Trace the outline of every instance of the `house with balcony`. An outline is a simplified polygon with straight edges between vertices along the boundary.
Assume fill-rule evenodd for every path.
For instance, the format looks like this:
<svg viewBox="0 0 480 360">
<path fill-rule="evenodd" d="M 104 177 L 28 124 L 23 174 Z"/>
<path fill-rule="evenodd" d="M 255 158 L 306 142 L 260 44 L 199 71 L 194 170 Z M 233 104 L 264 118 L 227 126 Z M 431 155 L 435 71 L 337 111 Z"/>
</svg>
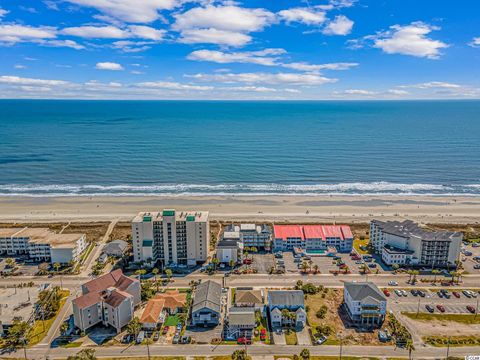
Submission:
<svg viewBox="0 0 480 360">
<path fill-rule="evenodd" d="M 225 332 L 225 338 L 229 340 L 236 340 L 242 338 L 251 339 L 253 336 L 253 332 L 256 326 L 255 313 L 255 309 L 251 307 L 231 307 L 229 310 L 227 320 L 227 324 Z"/>
<path fill-rule="evenodd" d="M 221 298 L 222 296 L 220 284 L 210 280 L 208 280 L 199 284 L 195 291 L 192 304 L 191 319 L 192 325 L 197 326 L 203 326 L 205 327 L 216 326 L 220 323 L 221 313 Z"/>
<path fill-rule="evenodd" d="M 305 310 L 304 297 L 303 291 L 299 290 L 272 290 L 268 292 L 268 307 L 271 324 L 273 328 L 280 328 L 285 326 L 289 326 L 297 328 L 302 328 L 306 325 L 307 315 Z"/>
<path fill-rule="evenodd" d="M 373 282 L 345 282 L 344 287 L 344 305 L 347 313 L 351 321 L 355 324 L 363 328 L 380 327 L 385 319 L 386 314 L 387 302 L 386 296 L 378 288 Z"/>
</svg>

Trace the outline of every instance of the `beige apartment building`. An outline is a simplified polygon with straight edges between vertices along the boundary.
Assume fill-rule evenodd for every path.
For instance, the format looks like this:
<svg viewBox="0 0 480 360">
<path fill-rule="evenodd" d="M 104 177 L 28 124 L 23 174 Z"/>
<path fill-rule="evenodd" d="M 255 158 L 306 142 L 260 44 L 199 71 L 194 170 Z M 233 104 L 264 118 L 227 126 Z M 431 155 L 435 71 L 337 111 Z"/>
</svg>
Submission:
<svg viewBox="0 0 480 360">
<path fill-rule="evenodd" d="M 35 261 L 45 261 L 64 264 L 73 261 L 78 261 L 81 255 L 87 246 L 85 234 L 58 234 L 46 228 L 5 228 L 0 230 L 0 254 L 10 256 L 15 256 L 24 255 Z"/>
<path fill-rule="evenodd" d="M 208 212 L 194 211 L 176 211 L 172 209 L 166 209 L 161 212 L 141 212 L 132 220 L 132 234 L 134 258 L 134 262 L 144 262 L 153 263 L 157 261 L 161 262 L 163 266 L 180 265 L 185 265 L 192 266 L 200 262 L 206 261 L 208 255 L 209 237 L 210 232 L 208 216 Z"/>
</svg>

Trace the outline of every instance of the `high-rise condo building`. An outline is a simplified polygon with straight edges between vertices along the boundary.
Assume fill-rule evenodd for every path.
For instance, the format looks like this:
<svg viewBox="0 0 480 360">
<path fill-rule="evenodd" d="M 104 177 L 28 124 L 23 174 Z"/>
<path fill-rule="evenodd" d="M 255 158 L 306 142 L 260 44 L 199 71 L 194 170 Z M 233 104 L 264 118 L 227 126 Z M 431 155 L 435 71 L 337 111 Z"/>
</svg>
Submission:
<svg viewBox="0 0 480 360">
<path fill-rule="evenodd" d="M 134 257 L 134 262 L 141 262 L 143 261 L 153 263 L 157 261 L 161 262 L 163 266 L 176 265 L 187 265 L 191 266 L 195 265 L 199 262 L 205 262 L 208 256 L 209 238 L 210 234 L 208 216 L 208 212 L 192 211 L 184 212 L 178 212 L 172 209 L 166 209 L 161 212 L 141 212 L 132 220 L 132 234 Z"/>
</svg>

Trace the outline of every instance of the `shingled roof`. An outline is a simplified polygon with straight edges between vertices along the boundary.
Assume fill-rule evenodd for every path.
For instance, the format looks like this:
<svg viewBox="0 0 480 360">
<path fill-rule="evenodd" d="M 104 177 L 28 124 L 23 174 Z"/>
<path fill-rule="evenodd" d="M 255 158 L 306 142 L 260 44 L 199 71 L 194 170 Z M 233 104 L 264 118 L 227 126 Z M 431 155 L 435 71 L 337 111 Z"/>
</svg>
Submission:
<svg viewBox="0 0 480 360">
<path fill-rule="evenodd" d="M 192 305 L 192 312 L 198 311 L 203 308 L 207 308 L 218 313 L 222 312 L 221 311 L 221 287 L 219 283 L 209 280 L 198 285 L 195 293 Z"/>
<path fill-rule="evenodd" d="M 385 295 L 380 291 L 376 285 L 370 282 L 344 282 L 345 289 L 349 294 L 353 301 L 358 301 L 368 303 L 370 304 L 380 302 L 386 301 Z"/>
</svg>

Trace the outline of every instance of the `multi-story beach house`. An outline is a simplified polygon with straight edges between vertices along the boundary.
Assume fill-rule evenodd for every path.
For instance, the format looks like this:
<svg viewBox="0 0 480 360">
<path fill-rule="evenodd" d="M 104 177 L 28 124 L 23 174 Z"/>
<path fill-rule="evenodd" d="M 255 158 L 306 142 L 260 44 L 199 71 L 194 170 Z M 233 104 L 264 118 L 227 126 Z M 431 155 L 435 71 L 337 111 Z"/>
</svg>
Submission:
<svg viewBox="0 0 480 360">
<path fill-rule="evenodd" d="M 170 209 L 166 209 L 161 212 L 141 212 L 133 219 L 132 224 L 133 253 L 135 262 L 144 262 L 153 263 L 160 260 L 164 266 L 171 265 L 187 265 L 192 266 L 207 259 L 210 234 L 208 216 L 208 212 L 191 211 L 189 212 L 179 212 Z"/>
<path fill-rule="evenodd" d="M 245 223 L 247 224 L 233 225 L 233 224 L 226 227 L 223 236 L 224 239 L 239 239 L 243 243 L 244 247 L 255 247 L 260 250 L 270 250 L 272 234 L 271 229 L 268 225 L 262 224 L 263 225 L 258 225 L 251 223 Z"/>
<path fill-rule="evenodd" d="M 355 324 L 364 327 L 376 327 L 382 324 L 386 316 L 387 300 L 384 294 L 380 291 L 376 285 L 370 282 L 345 282 L 344 287 L 344 304 L 351 321 Z"/>
<path fill-rule="evenodd" d="M 370 224 L 370 242 L 377 254 L 381 254 L 383 262 L 388 265 L 398 264 L 399 265 L 408 265 L 432 267 L 445 267 L 454 266 L 459 259 L 463 234 L 460 232 L 436 231 L 428 230 L 409 220 L 401 221 L 383 221 L 373 220 Z"/>
<path fill-rule="evenodd" d="M 283 251 L 292 250 L 296 247 L 312 253 L 325 251 L 330 247 L 334 247 L 339 252 L 351 252 L 353 244 L 353 235 L 349 226 L 345 225 L 274 225 L 274 242 L 273 247 L 274 251 Z"/>
<path fill-rule="evenodd" d="M 72 301 L 73 307 L 74 323 L 80 330 L 85 331 L 95 325 L 100 323 L 106 326 L 112 326 L 119 333 L 124 326 L 127 325 L 134 315 L 134 308 L 141 302 L 141 292 L 139 280 L 124 275 L 120 269 L 90 281 L 82 285 L 82 296 L 78 297 Z"/>
<path fill-rule="evenodd" d="M 299 290 L 272 290 L 268 292 L 268 306 L 271 324 L 273 328 L 278 328 L 286 325 L 289 326 L 293 326 L 297 328 L 302 328 L 306 325 L 307 315 L 305 310 L 304 297 L 303 291 Z M 281 310 L 286 310 L 295 316 L 288 316 Z"/>
<path fill-rule="evenodd" d="M 6 228 L 0 230 L 0 254 L 10 256 L 24 255 L 35 261 L 44 261 L 54 263 L 66 264 L 72 261 L 78 261 L 80 256 L 87 246 L 85 234 L 57 234 L 47 228 Z"/>
<path fill-rule="evenodd" d="M 216 326 L 220 323 L 222 311 L 222 299 L 221 285 L 216 282 L 208 280 L 199 284 L 196 289 L 193 298 L 191 312 L 191 321 L 193 326 L 202 326 L 206 327 L 211 326 Z"/>
</svg>

